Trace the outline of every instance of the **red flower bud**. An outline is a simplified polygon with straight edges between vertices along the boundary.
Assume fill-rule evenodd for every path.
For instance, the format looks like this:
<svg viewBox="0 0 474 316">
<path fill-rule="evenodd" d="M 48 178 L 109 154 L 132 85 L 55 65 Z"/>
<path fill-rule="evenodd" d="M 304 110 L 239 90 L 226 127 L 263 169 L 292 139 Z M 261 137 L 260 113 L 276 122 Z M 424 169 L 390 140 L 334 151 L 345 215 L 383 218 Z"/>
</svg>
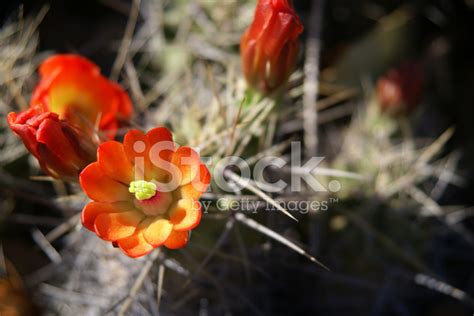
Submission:
<svg viewBox="0 0 474 316">
<path fill-rule="evenodd" d="M 97 147 L 97 143 L 92 139 L 92 136 L 78 129 L 65 120 L 61 120 L 56 113 L 42 111 L 40 107 L 33 107 L 19 114 L 12 112 L 8 114 L 8 123 L 13 132 L 19 136 L 28 150 L 37 158 L 43 171 L 56 178 L 61 178 L 69 180 L 76 180 L 81 170 L 89 163 L 95 160 L 95 151 Z"/>
<path fill-rule="evenodd" d="M 422 95 L 423 81 L 423 73 L 421 68 L 417 63 L 411 62 L 406 62 L 397 68 L 392 69 L 384 76 L 378 80 L 377 87 L 377 94 L 382 112 L 388 113 L 394 116 L 398 116 L 407 114 L 414 110 L 420 101 Z"/>
<path fill-rule="evenodd" d="M 303 26 L 299 18 L 288 0 L 259 0 L 255 13 L 254 21 L 244 34 L 242 38 L 240 47 L 243 71 L 248 84 L 253 88 L 267 94 L 275 91 L 283 85 L 291 74 L 295 66 L 299 47 L 298 37 L 303 32 Z"/>
</svg>

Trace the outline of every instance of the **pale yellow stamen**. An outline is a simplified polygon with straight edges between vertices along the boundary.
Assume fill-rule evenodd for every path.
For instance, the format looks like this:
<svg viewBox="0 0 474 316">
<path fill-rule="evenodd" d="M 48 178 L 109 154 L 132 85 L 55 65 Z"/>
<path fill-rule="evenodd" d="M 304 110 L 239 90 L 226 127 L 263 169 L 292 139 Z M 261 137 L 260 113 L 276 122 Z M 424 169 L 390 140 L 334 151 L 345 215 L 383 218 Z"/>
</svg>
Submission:
<svg viewBox="0 0 474 316">
<path fill-rule="evenodd" d="M 139 180 L 137 181 L 133 181 L 130 183 L 129 190 L 130 193 L 134 193 L 137 200 L 141 200 L 140 201 L 152 198 L 156 193 L 156 189 L 157 189 L 156 185 L 152 182 L 150 182 L 143 180 Z"/>
</svg>

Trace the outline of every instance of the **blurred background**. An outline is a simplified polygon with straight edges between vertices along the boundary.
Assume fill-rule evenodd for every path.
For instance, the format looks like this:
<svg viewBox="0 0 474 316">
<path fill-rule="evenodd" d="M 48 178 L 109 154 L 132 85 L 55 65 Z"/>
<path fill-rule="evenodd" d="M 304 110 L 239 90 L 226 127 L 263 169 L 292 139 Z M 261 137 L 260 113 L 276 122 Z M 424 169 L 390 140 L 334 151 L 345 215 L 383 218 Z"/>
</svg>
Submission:
<svg viewBox="0 0 474 316">
<path fill-rule="evenodd" d="M 221 244 L 213 259 L 206 262 L 205 273 L 183 289 L 183 275 L 172 271 L 166 274 L 160 315 L 397 315 L 474 315 L 474 277 L 474 123 L 474 0 L 419 0 L 415 1 L 331 0 L 324 3 L 322 28 L 321 81 L 354 89 L 358 95 L 339 103 L 351 104 L 351 114 L 338 117 L 320 128 L 321 151 L 336 162 L 341 149 L 334 145 L 360 108 L 370 103 L 371 91 L 380 76 L 407 60 L 418 62 L 425 74 L 423 96 L 416 113 L 410 119 L 414 138 L 435 140 L 449 127 L 454 127 L 454 133 L 439 153 L 454 162 L 456 174 L 463 178 L 462 185 L 447 183 L 434 201 L 445 212 L 442 217 L 420 215 L 420 207 L 404 202 L 410 198 L 401 193 L 393 202 L 379 200 L 375 193 L 356 189 L 352 193 L 340 196 L 337 204 L 331 205 L 328 211 L 315 215 L 301 215 L 297 224 L 277 214 L 257 214 L 259 221 L 306 247 L 307 251 L 331 269 L 327 272 L 302 256 L 244 227 Z M 24 153 L 11 159 L 4 159 L 0 168 L 0 230 L 3 253 L 21 286 L 11 281 L 15 290 L 13 305 L 33 305 L 18 314 L 68 315 L 79 309 L 67 309 L 63 305 L 84 305 L 87 297 L 61 299 L 58 293 L 62 270 L 52 277 L 50 262 L 32 239 L 36 228 L 47 234 L 74 213 L 65 211 L 53 201 L 58 191 L 51 183 L 29 180 L 32 171 L 28 156 Z M 132 3 L 126 0 L 74 1 L 2 0 L 0 4 L 0 20 L 3 25 L 17 21 L 19 16 L 36 16 L 46 4 L 50 7 L 38 27 L 37 65 L 43 54 L 54 52 L 72 52 L 84 55 L 99 64 L 104 74 L 109 74 L 124 32 Z M 153 76 L 161 76 L 169 70 L 162 66 L 178 55 L 192 66 L 201 61 L 219 64 L 226 55 L 237 56 L 239 34 L 248 24 L 255 1 L 211 0 L 163 0 L 164 38 L 173 37 L 179 25 L 195 14 L 202 31 L 207 23 L 222 22 L 223 31 L 235 36 L 228 43 L 216 40 L 214 47 L 198 46 L 198 56 L 181 57 L 186 54 L 172 46 L 155 54 L 153 45 L 160 45 L 160 40 L 136 50 L 134 62 L 148 56 L 152 61 L 141 83 L 144 89 L 153 85 Z M 225 223 L 205 217 L 188 253 L 179 253 L 169 265 L 180 261 L 192 273 L 212 250 Z M 313 1 L 295 0 L 294 4 L 306 28 L 301 40 L 303 45 L 299 67 L 304 67 L 304 49 Z M 143 0 L 135 31 L 153 22 L 154 16 L 147 13 L 148 0 Z M 281 140 L 301 136 L 301 130 L 277 133 L 275 138 Z M 130 315 L 154 315 L 153 308 L 146 306 L 134 310 Z M 184 41 L 187 50 L 195 50 L 195 38 L 187 37 Z M 439 180 L 429 180 L 420 185 L 422 189 L 431 190 Z M 53 245 L 59 250 L 69 247 L 67 241 L 59 240 Z M 55 280 L 57 289 L 45 287 L 44 280 Z M 146 291 L 156 291 L 156 275 Z M 161 106 L 158 99 L 150 109 L 152 113 Z M 244 259 L 238 249 L 244 242 L 246 250 Z M 224 20 L 232 20 L 234 24 L 227 29 Z M 219 13 L 218 6 L 233 8 Z M 193 9 L 190 3 L 197 3 L 200 10 Z M 1 134 L 10 133 L 3 124 Z M 15 109 L 4 107 L 2 114 Z M 0 282 L 0 301 L 3 294 Z"/>
</svg>

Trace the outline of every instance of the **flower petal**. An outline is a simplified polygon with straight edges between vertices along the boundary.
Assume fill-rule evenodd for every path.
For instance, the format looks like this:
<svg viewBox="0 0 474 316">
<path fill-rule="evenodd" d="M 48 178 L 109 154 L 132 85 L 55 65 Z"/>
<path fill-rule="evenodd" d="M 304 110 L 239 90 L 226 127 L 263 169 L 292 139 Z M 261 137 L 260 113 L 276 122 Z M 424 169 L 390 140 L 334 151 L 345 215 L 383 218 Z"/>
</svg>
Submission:
<svg viewBox="0 0 474 316">
<path fill-rule="evenodd" d="M 159 168 L 160 164 L 160 160 L 154 158 L 152 163 L 151 153 L 158 153 L 161 159 L 165 161 L 169 161 L 175 147 L 173 142 L 171 133 L 164 127 L 151 129 L 146 135 L 142 132 L 138 130 L 131 130 L 125 135 L 124 142 L 124 147 L 126 155 L 131 162 L 135 167 L 135 180 L 145 180 L 149 181 L 153 179 L 162 182 L 167 178 L 168 174 L 163 170 Z M 155 146 L 160 143 L 164 146 L 164 148 Z M 143 168 L 145 172 L 143 175 Z"/>
<path fill-rule="evenodd" d="M 116 213 L 103 213 L 97 216 L 95 220 L 94 225 L 95 231 L 99 237 L 105 240 L 111 241 L 115 241 L 121 239 L 131 236 L 135 231 L 139 223 L 143 220 L 144 216 L 143 214 L 135 210 L 131 211 Z"/>
<path fill-rule="evenodd" d="M 177 249 L 182 248 L 186 245 L 189 240 L 189 235 L 190 235 L 189 231 L 173 231 L 169 237 L 164 244 L 164 246 L 170 249 Z"/>
<path fill-rule="evenodd" d="M 167 183 L 169 178 L 172 176 L 169 170 L 170 161 L 173 154 L 176 149 L 171 132 L 167 128 L 163 127 L 160 127 L 149 130 L 146 135 L 149 144 L 149 148 L 148 157 L 150 161 L 150 166 L 153 171 L 152 175 L 153 179 L 159 182 Z"/>
<path fill-rule="evenodd" d="M 144 238 L 142 229 L 134 234 L 126 238 L 120 240 L 119 239 L 117 243 L 120 249 L 128 256 L 133 258 L 137 258 L 145 255 L 152 251 L 155 248 L 147 242 Z"/>
<path fill-rule="evenodd" d="M 69 161 L 70 164 L 78 163 L 77 158 L 76 152 L 71 143 L 64 133 L 62 129 L 61 123 L 56 120 L 49 119 L 45 119 L 38 128 L 36 136 L 38 142 L 45 144 L 48 148 L 48 150 L 60 159 L 64 161 Z"/>
<path fill-rule="evenodd" d="M 177 198 L 191 199 L 198 200 L 201 196 L 207 189 L 209 185 L 210 181 L 210 174 L 208 169 L 203 163 L 200 166 L 199 172 L 195 179 L 191 182 L 177 189 Z"/>
<path fill-rule="evenodd" d="M 58 116 L 52 113 L 47 117 L 41 114 L 40 107 L 33 107 L 18 114 L 14 112 L 9 112 L 7 119 L 9 125 L 13 132 L 19 136 L 22 140 L 27 149 L 38 159 L 39 155 L 37 148 L 36 132 L 39 125 L 41 121 L 47 118 L 58 120 Z"/>
<path fill-rule="evenodd" d="M 95 162 L 87 166 L 80 174 L 80 183 L 83 190 L 91 199 L 102 202 L 108 202 L 125 201 L 130 200 L 133 196 L 128 192 L 128 188 L 124 185 L 107 176 L 102 170 L 97 162 Z"/>
<path fill-rule="evenodd" d="M 181 179 L 181 186 L 191 182 L 195 178 L 199 171 L 201 162 L 200 163 L 200 158 L 198 154 L 194 150 L 186 146 L 184 146 L 177 149 L 174 153 L 172 157 L 171 162 L 175 165 L 180 169 L 182 178 Z"/>
<path fill-rule="evenodd" d="M 45 110 L 58 113 L 60 117 L 84 128 L 91 128 L 98 122 L 100 132 L 112 140 L 119 125 L 118 120 L 125 120 L 131 117 L 133 109 L 130 99 L 124 90 L 116 83 L 109 80 L 100 74 L 100 69 L 95 64 L 83 57 L 71 54 L 61 54 L 52 56 L 42 63 L 39 70 L 41 77 L 40 83 L 36 86 L 31 99 L 31 105 L 42 104 Z"/>
<path fill-rule="evenodd" d="M 125 152 L 124 147 L 121 143 L 114 141 L 109 141 L 100 145 L 97 154 L 97 159 L 100 167 L 105 174 L 110 177 L 127 185 L 133 180 L 133 166 L 126 156 Z"/>
<path fill-rule="evenodd" d="M 149 143 L 148 139 L 144 133 L 138 130 L 131 130 L 127 132 L 124 138 L 124 147 L 125 153 L 131 163 L 134 167 L 134 174 L 133 176 L 134 180 L 145 180 L 149 181 L 153 179 L 152 174 L 152 169 L 151 164 L 149 158 Z"/>
<path fill-rule="evenodd" d="M 107 213 L 115 213 L 129 211 L 133 209 L 133 207 L 130 203 L 124 202 L 107 203 L 99 202 L 94 202 L 94 201 L 87 204 L 84 208 L 81 214 L 81 220 L 84 227 L 91 231 L 95 232 L 94 223 L 96 219 L 100 214 Z"/>
<path fill-rule="evenodd" d="M 155 247 L 157 247 L 161 245 L 167 240 L 171 233 L 173 229 L 173 225 L 171 224 L 169 220 L 162 218 L 158 218 L 152 221 L 144 233 L 144 237 L 147 242 Z"/>
<path fill-rule="evenodd" d="M 80 168 L 72 163 L 67 163 L 71 161 L 62 159 L 53 154 L 45 144 L 38 143 L 37 150 L 39 155 L 38 157 L 38 161 L 43 171 L 48 174 L 55 178 L 59 178 L 67 180 L 75 181 L 81 170 Z"/>
<path fill-rule="evenodd" d="M 133 129 L 127 132 L 124 138 L 124 148 L 126 155 L 131 163 L 135 165 L 135 159 L 138 155 L 138 157 L 143 157 L 147 147 L 148 147 L 148 140 L 144 133 L 138 130 Z"/>
<path fill-rule="evenodd" d="M 146 135 L 149 145 L 149 157 L 154 165 L 153 168 L 158 165 L 154 163 L 152 155 L 155 153 L 159 153 L 160 158 L 166 161 L 170 161 L 172 155 L 175 149 L 175 146 L 171 132 L 165 127 L 160 127 L 149 130 Z M 156 146 L 160 146 L 161 145 L 159 152 Z"/>
<path fill-rule="evenodd" d="M 149 141 L 150 145 L 152 146 L 159 142 L 167 141 L 168 142 L 173 142 L 173 137 L 171 133 L 167 128 L 163 127 L 158 127 L 152 129 L 146 133 L 146 136 Z"/>
<path fill-rule="evenodd" d="M 42 77 L 48 77 L 56 75 L 63 68 L 67 68 L 76 67 L 80 69 L 84 72 L 89 72 L 93 74 L 100 74 L 100 69 L 94 64 L 87 59 L 78 55 L 70 54 L 59 54 L 50 57 L 43 61 L 39 69 L 39 72 Z"/>
<path fill-rule="evenodd" d="M 190 199 L 182 199 L 170 210 L 170 222 L 174 225 L 173 229 L 177 231 L 190 230 L 194 228 L 199 224 L 201 217 L 201 205 L 198 201 Z"/>
</svg>

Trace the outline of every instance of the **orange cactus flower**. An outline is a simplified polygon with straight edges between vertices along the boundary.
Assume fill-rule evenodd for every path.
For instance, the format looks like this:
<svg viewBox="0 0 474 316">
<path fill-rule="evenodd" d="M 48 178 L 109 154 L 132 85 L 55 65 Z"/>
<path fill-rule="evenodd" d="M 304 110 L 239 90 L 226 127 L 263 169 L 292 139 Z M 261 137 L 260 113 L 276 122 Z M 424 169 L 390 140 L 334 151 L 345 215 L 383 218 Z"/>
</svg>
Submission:
<svg viewBox="0 0 474 316">
<path fill-rule="evenodd" d="M 37 158 L 43 171 L 56 178 L 76 181 L 81 170 L 94 159 L 97 146 L 95 142 L 88 133 L 85 133 L 67 121 L 59 119 L 57 114 L 50 112 L 45 112 L 39 107 L 32 107 L 19 114 L 12 112 L 8 114 L 8 123 L 13 132 L 19 136 L 28 150 Z"/>
<path fill-rule="evenodd" d="M 133 110 L 131 102 L 126 92 L 117 84 L 102 76 L 97 65 L 83 57 L 71 54 L 59 54 L 46 59 L 40 66 L 39 71 L 41 79 L 34 91 L 31 101 L 31 106 L 42 105 L 45 111 L 50 111 L 56 113 L 62 118 L 82 127 L 91 129 L 98 125 L 98 129 L 103 132 L 104 136 L 109 139 L 113 139 L 121 122 L 131 118 Z"/>
<path fill-rule="evenodd" d="M 83 190 L 93 201 L 86 205 L 82 212 L 82 222 L 84 226 L 104 240 L 110 241 L 130 257 L 139 257 L 162 245 L 171 249 L 184 247 L 188 242 L 190 230 L 199 224 L 201 216 L 201 206 L 198 201 L 202 193 L 206 191 L 210 181 L 210 174 L 206 166 L 201 162 L 198 154 L 189 147 L 175 147 L 171 133 L 165 128 L 155 128 L 145 134 L 137 130 L 131 130 L 125 136 L 123 144 L 115 141 L 109 141 L 100 145 L 97 152 L 97 161 L 86 167 L 80 175 L 80 182 Z"/>
<path fill-rule="evenodd" d="M 389 114 L 395 116 L 405 115 L 414 110 L 420 101 L 422 95 L 423 83 L 423 73 L 419 64 L 412 62 L 405 62 L 397 68 L 389 70 L 387 74 L 378 80 L 376 89 L 381 111 Z"/>
<path fill-rule="evenodd" d="M 295 66 L 299 47 L 299 37 L 303 30 L 303 26 L 299 18 L 293 8 L 289 0 L 259 0 L 257 5 L 253 22 L 244 34 L 241 40 L 240 47 L 243 71 L 248 84 L 253 88 L 260 91 L 265 94 L 271 93 L 277 90 L 287 81 Z"/>
</svg>

